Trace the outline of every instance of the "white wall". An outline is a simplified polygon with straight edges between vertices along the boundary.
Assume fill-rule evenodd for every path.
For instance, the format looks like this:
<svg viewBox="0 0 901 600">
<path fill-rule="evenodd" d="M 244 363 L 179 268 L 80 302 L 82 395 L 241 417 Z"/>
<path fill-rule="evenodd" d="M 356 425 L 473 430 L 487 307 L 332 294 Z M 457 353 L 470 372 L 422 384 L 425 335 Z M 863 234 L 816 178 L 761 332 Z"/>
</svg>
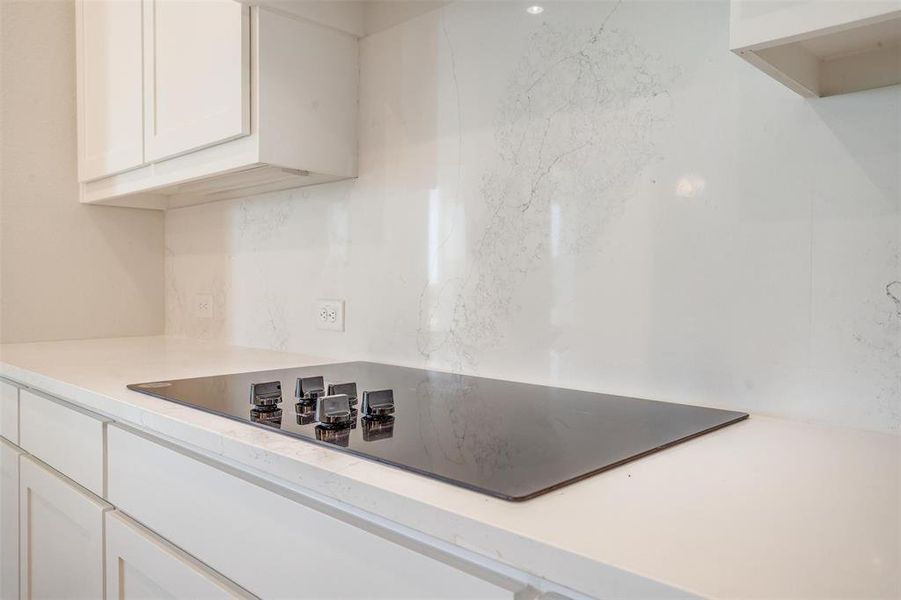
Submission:
<svg viewBox="0 0 901 600">
<path fill-rule="evenodd" d="M 76 157 L 74 1 L 69 0 L 35 1 L 1 0 L 0 11 L 0 173 L 0 341 L 7 342 L 151 334 L 163 332 L 163 241 L 164 215 L 158 212 L 79 205 L 76 175 Z"/>
<path fill-rule="evenodd" d="M 803 99 L 729 53 L 727 2 L 549 2 L 543 15 L 527 15 L 521 3 L 457 2 L 362 41 L 361 164 L 359 180 L 170 212 L 167 218 L 166 316 L 168 332 L 257 346 L 418 365 L 689 403 L 719 406 L 887 431 L 901 430 L 901 286 L 898 164 L 901 159 L 901 87 L 809 101 Z M 317 297 L 347 299 L 347 332 L 315 331 L 312 304 Z M 191 308 L 198 292 L 214 294 L 214 318 L 196 318 Z"/>
</svg>

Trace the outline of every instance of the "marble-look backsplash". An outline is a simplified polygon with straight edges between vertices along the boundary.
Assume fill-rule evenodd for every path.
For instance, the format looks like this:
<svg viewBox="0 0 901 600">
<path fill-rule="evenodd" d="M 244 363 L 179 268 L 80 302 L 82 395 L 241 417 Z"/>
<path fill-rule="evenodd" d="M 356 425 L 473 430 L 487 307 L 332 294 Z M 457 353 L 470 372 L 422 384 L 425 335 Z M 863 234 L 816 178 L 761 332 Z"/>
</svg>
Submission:
<svg viewBox="0 0 901 600">
<path fill-rule="evenodd" d="M 351 181 L 184 209 L 167 213 L 167 333 L 343 358 L 369 359 L 799 418 L 884 431 L 901 431 L 901 90 L 898 86 L 822 99 L 803 99 L 728 52 L 728 2 L 547 2 L 543 14 L 531 15 L 517 2 L 457 2 L 365 39 L 361 43 L 360 178 Z M 312 307 L 317 298 L 346 299 L 346 333 L 315 330 Z M 213 293 L 213 318 L 198 318 L 191 309 L 196 293 Z"/>
</svg>

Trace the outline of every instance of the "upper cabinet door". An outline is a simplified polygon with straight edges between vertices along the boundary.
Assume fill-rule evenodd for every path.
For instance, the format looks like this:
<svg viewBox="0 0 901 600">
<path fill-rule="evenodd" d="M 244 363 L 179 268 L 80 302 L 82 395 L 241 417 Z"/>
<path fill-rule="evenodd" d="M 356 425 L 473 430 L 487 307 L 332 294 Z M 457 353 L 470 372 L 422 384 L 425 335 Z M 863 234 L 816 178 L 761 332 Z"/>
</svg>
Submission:
<svg viewBox="0 0 901 600">
<path fill-rule="evenodd" d="M 82 0 L 77 3 L 76 10 L 79 175 L 82 182 L 113 174 L 139 166 L 144 162 L 143 111 L 142 0 Z"/>
<path fill-rule="evenodd" d="M 145 88 L 147 92 L 145 149 L 148 162 L 170 157 L 246 135 L 250 133 L 250 8 L 234 0 L 144 0 L 145 46 Z"/>
</svg>

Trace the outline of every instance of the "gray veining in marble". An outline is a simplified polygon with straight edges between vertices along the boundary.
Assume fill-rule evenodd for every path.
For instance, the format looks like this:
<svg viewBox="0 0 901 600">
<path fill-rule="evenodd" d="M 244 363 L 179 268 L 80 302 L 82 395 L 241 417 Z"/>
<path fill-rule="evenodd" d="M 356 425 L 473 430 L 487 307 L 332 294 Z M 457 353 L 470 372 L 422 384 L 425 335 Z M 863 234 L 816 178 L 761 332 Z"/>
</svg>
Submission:
<svg viewBox="0 0 901 600">
<path fill-rule="evenodd" d="M 529 15 L 517 3 L 457 2 L 361 40 L 360 179 L 168 212 L 167 220 L 167 329 L 169 333 L 353 359 L 376 360 L 890 431 L 901 431 L 901 183 L 901 90 L 898 86 L 814 100 L 800 98 L 728 52 L 728 2 L 623 2 L 548 2 L 542 15 Z M 312 315 L 316 298 L 346 299 L 345 333 L 315 330 Z M 213 319 L 198 318 L 190 308 L 200 291 L 214 296 Z"/>
</svg>

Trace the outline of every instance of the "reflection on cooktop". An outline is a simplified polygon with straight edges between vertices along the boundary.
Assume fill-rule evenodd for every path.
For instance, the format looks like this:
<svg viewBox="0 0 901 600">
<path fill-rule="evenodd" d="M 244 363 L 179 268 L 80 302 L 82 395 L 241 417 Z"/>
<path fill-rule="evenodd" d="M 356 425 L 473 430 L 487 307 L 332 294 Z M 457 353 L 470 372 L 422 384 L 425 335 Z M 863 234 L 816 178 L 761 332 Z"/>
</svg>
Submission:
<svg viewBox="0 0 901 600">
<path fill-rule="evenodd" d="M 325 442 L 343 447 L 349 446 L 351 427 L 333 428 L 328 428 L 318 424 L 315 428 L 316 439 Z"/>
<path fill-rule="evenodd" d="M 387 417 L 382 419 L 363 419 L 362 428 L 363 440 L 369 442 L 387 439 L 393 437 L 395 422 L 395 417 Z"/>
</svg>

